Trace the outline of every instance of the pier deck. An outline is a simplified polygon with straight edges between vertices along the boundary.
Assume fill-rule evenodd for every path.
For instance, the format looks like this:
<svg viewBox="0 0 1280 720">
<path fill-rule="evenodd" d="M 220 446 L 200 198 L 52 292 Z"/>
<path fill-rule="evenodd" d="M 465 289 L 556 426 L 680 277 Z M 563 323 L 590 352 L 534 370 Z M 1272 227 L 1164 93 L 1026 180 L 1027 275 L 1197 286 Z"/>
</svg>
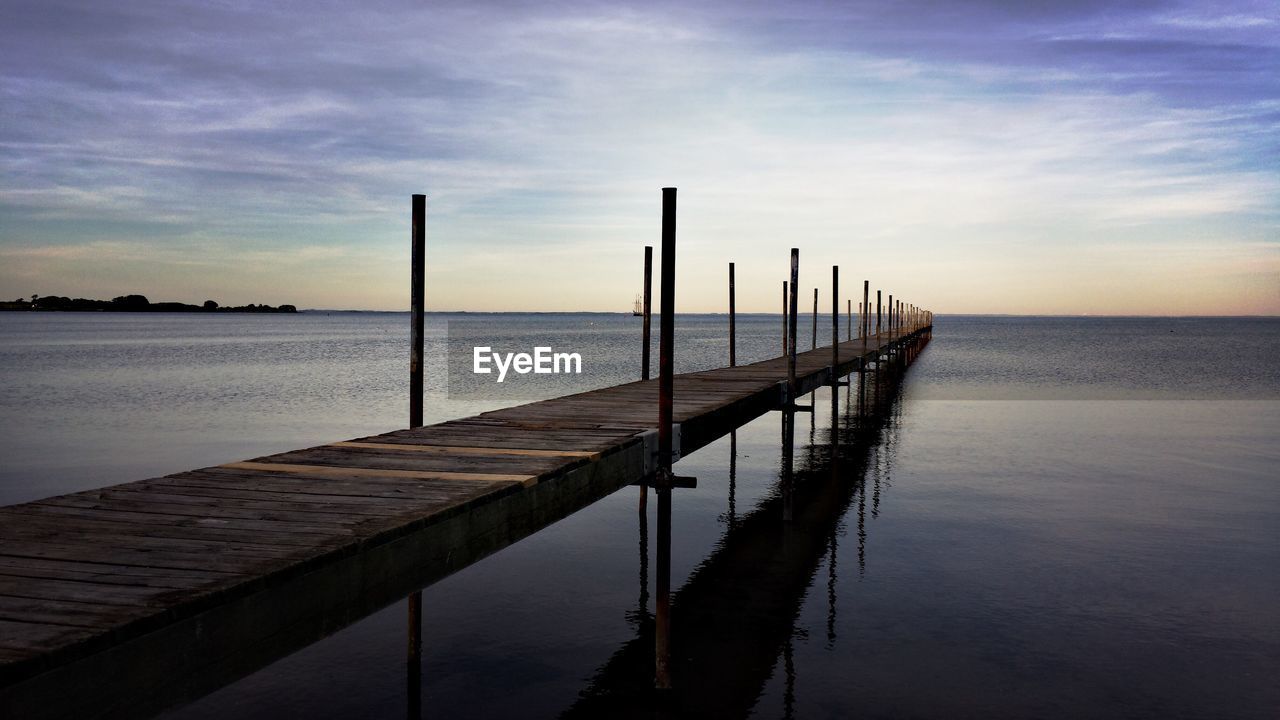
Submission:
<svg viewBox="0 0 1280 720">
<path fill-rule="evenodd" d="M 0 717 L 108 717 L 144 714 L 204 694 L 293 651 L 492 553 L 652 472 L 657 462 L 657 381 L 652 379 L 514 407 L 421 428 L 403 430 L 0 508 Z M 675 376 L 676 451 L 684 456 L 787 401 L 785 356 L 747 365 Z M 887 334 L 840 343 L 836 376 L 843 377 L 929 329 L 925 327 L 890 339 Z M 797 355 L 796 386 L 798 395 L 833 381 L 829 346 Z"/>
</svg>

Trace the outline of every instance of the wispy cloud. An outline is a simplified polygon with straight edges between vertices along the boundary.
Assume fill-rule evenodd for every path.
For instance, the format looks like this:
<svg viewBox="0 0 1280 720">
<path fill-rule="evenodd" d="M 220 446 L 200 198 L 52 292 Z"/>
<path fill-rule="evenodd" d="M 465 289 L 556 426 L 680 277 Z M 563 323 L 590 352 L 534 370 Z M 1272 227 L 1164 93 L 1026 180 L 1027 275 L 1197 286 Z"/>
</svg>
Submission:
<svg viewBox="0 0 1280 720">
<path fill-rule="evenodd" d="M 1245 247 L 1275 235 L 1280 208 L 1280 89 L 1277 42 L 1265 6 L 1245 3 L 1206 10 L 1173 4 L 1009 3 L 993 0 L 955 8 L 928 2 L 878 4 L 742 3 L 696 7 L 659 4 L 630 9 L 587 3 L 538 8 L 466 4 L 172 4 L 99 5 L 71 12 L 55 3 L 9 3 L 0 35 L 0 246 L 30 261 L 0 270 L 0 295 L 20 293 L 44 272 L 46 285 L 71 268 L 20 253 L 77 247 L 149 267 L 155 282 L 166 282 L 162 267 L 187 261 L 225 269 L 227 257 L 254 266 L 254 276 L 318 278 L 304 289 L 324 305 L 320 277 L 359 307 L 401 306 L 405 196 L 428 191 L 434 298 L 447 307 L 516 307 L 560 277 L 557 268 L 538 259 L 570 254 L 581 270 L 574 292 L 540 299 L 541 307 L 615 308 L 633 293 L 615 282 L 620 267 L 630 271 L 629 250 L 652 240 L 656 187 L 681 185 L 689 309 L 719 307 L 719 265 L 732 252 L 749 279 L 759 273 L 759 309 L 771 309 L 773 257 L 800 243 L 814 263 L 856 261 L 886 282 L 902 272 L 897 246 L 1006 269 L 1009 258 L 1026 258 L 1018 273 L 1053 272 L 1065 238 L 1082 248 L 1144 243 L 1157 228 L 1169 243 L 1187 245 L 1209 236 Z M 940 270 L 917 289 L 956 304 L 973 293 Z M 479 266 L 497 277 L 491 284 L 474 280 Z"/>
</svg>

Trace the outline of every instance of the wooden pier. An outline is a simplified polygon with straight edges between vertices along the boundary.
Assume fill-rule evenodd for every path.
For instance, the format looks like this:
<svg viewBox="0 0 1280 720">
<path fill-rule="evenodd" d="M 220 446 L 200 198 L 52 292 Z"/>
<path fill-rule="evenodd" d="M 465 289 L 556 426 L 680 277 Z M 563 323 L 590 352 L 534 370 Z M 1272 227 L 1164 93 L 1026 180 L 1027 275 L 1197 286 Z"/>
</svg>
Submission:
<svg viewBox="0 0 1280 720">
<path fill-rule="evenodd" d="M 657 435 L 658 380 L 646 380 L 491 412 L 472 417 L 0 508 L 0 717 L 136 717 L 203 695 L 448 575 L 625 486 L 652 476 L 659 463 Z M 685 456 L 768 411 L 785 408 L 802 394 L 906 352 L 926 339 L 932 328 L 916 325 L 795 355 L 795 391 L 788 392 L 788 357 L 674 376 L 673 453 Z"/>
<path fill-rule="evenodd" d="M 874 330 L 866 282 L 857 336 L 839 343 L 838 267 L 832 270 L 832 346 L 817 348 L 817 288 L 814 292 L 814 327 L 810 352 L 797 352 L 798 249 L 791 249 L 789 297 L 784 290 L 784 355 L 767 361 L 736 366 L 734 327 L 734 266 L 730 264 L 730 367 L 674 375 L 675 188 L 663 188 L 659 377 L 649 380 L 650 248 L 646 248 L 642 380 L 422 427 L 425 196 L 413 195 L 411 233 L 410 429 L 0 508 L 0 718 L 112 718 L 145 716 L 212 691 L 404 597 L 408 597 L 409 716 L 419 715 L 421 589 L 629 484 L 640 484 L 642 509 L 651 484 L 657 496 L 654 686 L 670 689 L 670 530 L 672 489 L 692 480 L 673 476 L 672 463 L 771 410 L 782 410 L 788 438 L 799 397 L 850 374 L 908 363 L 931 335 L 931 314 L 898 301 L 883 307 L 877 290 Z M 783 518 L 792 521 L 788 470 L 783 479 Z"/>
</svg>

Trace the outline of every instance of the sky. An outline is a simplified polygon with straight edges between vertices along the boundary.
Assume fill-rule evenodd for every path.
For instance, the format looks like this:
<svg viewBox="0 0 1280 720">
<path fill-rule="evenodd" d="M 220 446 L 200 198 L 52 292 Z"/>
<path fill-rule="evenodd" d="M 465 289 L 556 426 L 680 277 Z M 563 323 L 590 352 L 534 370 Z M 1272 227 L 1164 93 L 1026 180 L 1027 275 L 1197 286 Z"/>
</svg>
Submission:
<svg viewBox="0 0 1280 720">
<path fill-rule="evenodd" d="M 1215 315 L 1280 313 L 1280 2 L 981 0 L 973 2 L 578 2 L 78 2 L 7 0 L 0 4 L 0 299 L 51 294 L 103 298 L 138 292 L 156 301 L 293 304 L 301 308 L 400 310 L 408 308 L 410 195 L 427 194 L 427 309 L 628 311 L 641 286 L 643 245 L 659 245 L 661 187 L 678 187 L 677 310 L 720 313 L 727 309 L 727 262 L 735 261 L 739 312 L 777 312 L 792 246 L 800 248 L 802 300 L 816 287 L 829 308 L 831 265 L 841 266 L 842 299 L 860 294 L 861 282 L 940 313 Z"/>
</svg>

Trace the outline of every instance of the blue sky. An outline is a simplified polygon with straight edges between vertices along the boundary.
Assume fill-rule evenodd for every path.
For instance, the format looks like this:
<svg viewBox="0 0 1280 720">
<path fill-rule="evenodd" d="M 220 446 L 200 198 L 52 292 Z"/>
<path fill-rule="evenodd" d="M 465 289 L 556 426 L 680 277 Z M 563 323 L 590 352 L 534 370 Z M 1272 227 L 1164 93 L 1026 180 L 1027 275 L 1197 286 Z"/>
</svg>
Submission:
<svg viewBox="0 0 1280 720">
<path fill-rule="evenodd" d="M 741 311 L 774 311 L 792 245 L 802 248 L 802 286 L 828 288 L 831 264 L 840 264 L 847 291 L 862 281 L 941 312 L 1152 314 L 1280 313 L 1280 5 L 1274 2 L 1206 3 L 1132 2 L 644 3 L 80 3 L 6 1 L 0 19 L 0 298 L 57 293 L 101 297 L 139 291 L 157 300 L 293 303 L 301 307 L 399 309 L 407 307 L 409 194 L 428 193 L 428 309 L 626 310 L 639 287 L 642 245 L 657 242 L 661 186 L 680 187 L 679 310 L 723 311 L 726 262 L 736 261 Z"/>
</svg>

